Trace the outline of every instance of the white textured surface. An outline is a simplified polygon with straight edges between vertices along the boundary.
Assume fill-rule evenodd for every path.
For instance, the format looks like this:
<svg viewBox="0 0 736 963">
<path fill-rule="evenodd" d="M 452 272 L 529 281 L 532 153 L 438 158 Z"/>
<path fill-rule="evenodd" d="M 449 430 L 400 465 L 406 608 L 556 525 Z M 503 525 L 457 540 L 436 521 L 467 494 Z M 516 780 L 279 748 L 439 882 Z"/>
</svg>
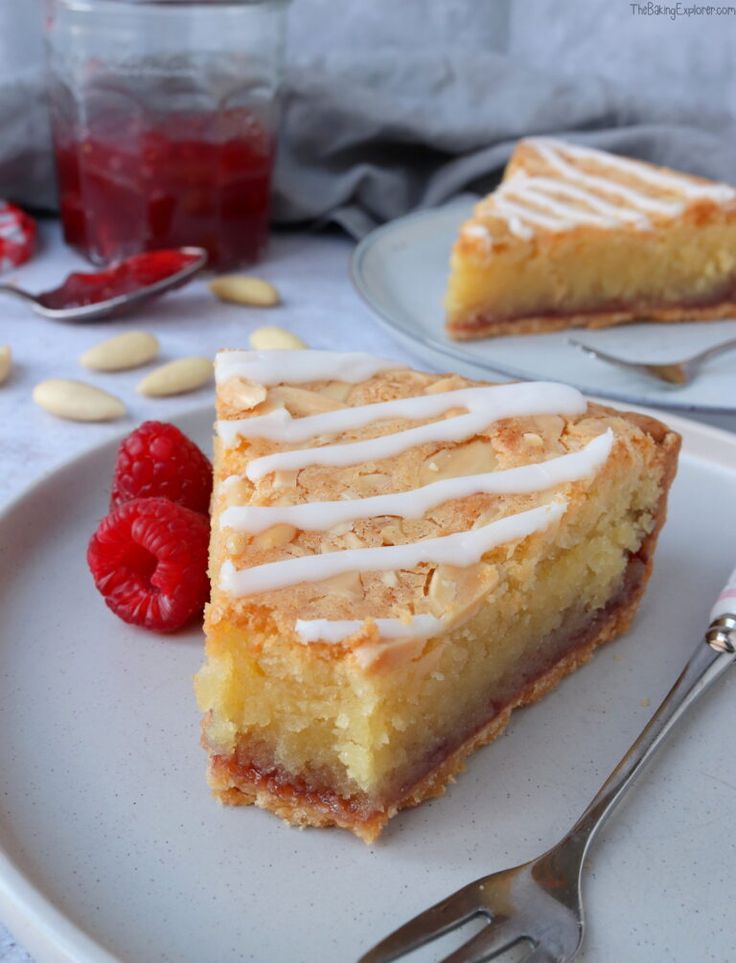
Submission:
<svg viewBox="0 0 736 963">
<path fill-rule="evenodd" d="M 79 367 L 77 357 L 94 342 L 133 325 L 151 330 L 160 338 L 164 360 L 192 353 L 213 353 L 220 346 L 246 346 L 249 332 L 266 321 L 294 329 L 310 346 L 365 351 L 415 361 L 385 334 L 353 292 L 346 271 L 351 244 L 340 237 L 293 235 L 276 239 L 268 259 L 258 272 L 276 283 L 283 295 L 284 305 L 267 312 L 220 304 L 210 297 L 201 282 L 175 294 L 127 322 L 68 327 L 41 320 L 10 299 L 0 301 L 0 344 L 12 344 L 16 363 L 10 381 L 0 388 L 0 451 L 3 455 L 0 476 L 0 504 L 4 504 L 37 477 L 82 451 L 115 436 L 147 418 L 169 419 L 206 401 L 207 390 L 177 399 L 147 400 L 133 393 L 140 372 L 105 375 L 88 374 Z M 83 425 L 57 421 L 33 405 L 30 394 L 35 383 L 50 376 L 84 377 L 120 395 L 130 407 L 130 419 L 111 425 Z M 44 232 L 45 243 L 42 255 L 12 276 L 32 290 L 50 286 L 65 272 L 83 264 L 60 245 L 55 227 L 49 224 Z M 559 787 L 573 811 L 595 782 L 647 715 L 642 709 L 626 728 L 624 736 L 598 764 L 586 763 L 582 787 Z M 634 819 L 613 825 L 611 843 L 596 860 L 599 873 L 615 860 L 616 841 L 624 845 L 628 834 L 646 832 L 646 825 Z M 4 963 L 20 963 L 29 959 L 0 925 L 0 960 Z M 637 694 L 659 698 L 664 692 L 652 679 L 651 686 L 631 676 Z M 462 799 L 479 790 L 480 768 L 458 786 Z M 660 797 L 676 780 L 661 766 L 659 786 L 643 787 Z M 655 860 L 665 858 L 656 848 L 656 839 L 646 837 L 651 851 L 652 886 L 659 888 Z M 535 779 L 529 781 L 530 817 L 533 821 L 538 793 Z M 703 420 L 736 430 L 736 417 L 714 417 Z M 617 871 L 623 895 L 632 866 L 623 862 Z M 563 830 L 568 806 L 556 814 L 550 834 Z M 459 880 L 466 870 L 457 852 L 452 859 Z M 306 834 L 294 838 L 313 850 L 313 836 Z M 666 664 L 669 674 L 684 653 L 677 652 Z M 694 744 L 695 732 L 685 734 L 682 749 Z M 687 853 L 697 860 L 697 848 L 687 843 Z M 503 741 L 497 753 L 502 763 L 507 751 Z M 441 847 L 435 855 L 449 858 L 452 854 Z M 711 940 L 708 947 L 717 959 L 718 947 Z M 668 754 L 668 765 L 678 761 L 677 753 Z M 270 829 L 272 824 L 257 817 L 258 825 Z M 364 853 L 347 847 L 351 859 Z M 528 847 L 535 848 L 538 842 L 533 832 Z M 501 848 L 497 854 L 499 860 L 510 855 Z M 420 908 L 407 899 L 407 911 Z M 672 574 L 685 578 L 683 566 Z M 698 823 L 695 801 L 691 821 Z M 421 815 L 414 823 L 415 830 L 425 820 Z M 723 947 L 730 938 L 722 931 Z M 388 856 L 390 845 L 381 850 Z M 632 673 L 633 661 L 625 671 Z"/>
</svg>

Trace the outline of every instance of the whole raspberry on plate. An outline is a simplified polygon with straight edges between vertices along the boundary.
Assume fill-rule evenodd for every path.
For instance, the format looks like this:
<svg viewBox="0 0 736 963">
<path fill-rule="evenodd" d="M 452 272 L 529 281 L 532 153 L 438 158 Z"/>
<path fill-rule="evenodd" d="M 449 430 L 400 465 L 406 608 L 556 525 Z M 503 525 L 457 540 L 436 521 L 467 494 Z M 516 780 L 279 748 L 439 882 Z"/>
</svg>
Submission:
<svg viewBox="0 0 736 963">
<path fill-rule="evenodd" d="M 209 522 L 207 517 L 162 497 L 132 499 L 112 510 L 100 523 L 89 544 L 87 555 L 88 564 L 96 585 L 109 608 L 124 621 L 160 632 L 172 632 L 201 614 L 209 592 L 207 565 Z"/>
<path fill-rule="evenodd" d="M 149 497 L 165 497 L 196 512 L 207 513 L 212 489 L 212 470 L 210 462 L 197 446 L 174 425 L 156 421 L 146 421 L 125 438 L 120 445 L 113 481 L 111 509 L 134 498 Z"/>
</svg>

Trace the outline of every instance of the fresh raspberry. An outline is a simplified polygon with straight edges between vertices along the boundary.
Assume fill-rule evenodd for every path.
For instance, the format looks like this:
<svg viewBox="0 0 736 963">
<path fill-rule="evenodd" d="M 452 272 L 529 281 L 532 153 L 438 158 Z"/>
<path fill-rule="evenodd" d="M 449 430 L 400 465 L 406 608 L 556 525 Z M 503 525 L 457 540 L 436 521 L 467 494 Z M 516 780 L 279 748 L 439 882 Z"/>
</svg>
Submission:
<svg viewBox="0 0 736 963">
<path fill-rule="evenodd" d="M 125 438 L 120 446 L 115 470 L 110 504 L 112 509 L 134 498 L 149 497 L 165 497 L 196 512 L 207 513 L 212 489 L 212 466 L 198 447 L 174 425 L 155 421 L 147 421 Z"/>
<path fill-rule="evenodd" d="M 164 498 L 141 498 L 122 503 L 102 520 L 89 543 L 87 561 L 96 585 L 110 609 L 124 621 L 162 632 L 175 631 L 200 613 L 208 596 L 207 560 L 209 523 L 207 517 Z"/>
</svg>

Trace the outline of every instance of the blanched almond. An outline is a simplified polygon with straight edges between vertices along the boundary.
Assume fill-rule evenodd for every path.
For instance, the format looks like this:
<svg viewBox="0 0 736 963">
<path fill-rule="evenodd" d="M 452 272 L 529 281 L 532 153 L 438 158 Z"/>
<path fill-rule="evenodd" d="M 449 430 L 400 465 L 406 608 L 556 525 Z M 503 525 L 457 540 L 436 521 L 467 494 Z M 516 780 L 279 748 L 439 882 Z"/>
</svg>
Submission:
<svg viewBox="0 0 736 963">
<path fill-rule="evenodd" d="M 443 378 L 426 388 L 426 393 L 431 394 L 440 393 L 452 390 L 463 388 L 465 384 L 464 380 L 457 374 L 452 374 Z"/>
<path fill-rule="evenodd" d="M 155 358 L 159 350 L 159 343 L 155 335 L 142 331 L 129 331 L 106 340 L 88 349 L 80 358 L 80 364 L 89 369 L 101 371 L 118 371 L 131 369 L 145 364 Z"/>
<path fill-rule="evenodd" d="M 252 331 L 249 340 L 252 348 L 258 350 L 285 349 L 303 349 L 307 346 L 298 336 L 278 326 L 264 326 Z"/>
<path fill-rule="evenodd" d="M 33 391 L 33 400 L 46 411 L 58 417 L 76 421 L 95 422 L 114 420 L 125 415 L 126 411 L 125 405 L 116 397 L 94 386 L 80 381 L 64 379 L 49 379 L 38 384 Z"/>
<path fill-rule="evenodd" d="M 280 297 L 276 288 L 265 280 L 255 276 L 243 275 L 226 275 L 210 281 L 209 286 L 212 293 L 222 301 L 250 306 L 267 307 L 273 306 L 279 303 Z"/>
<path fill-rule="evenodd" d="M 6 381 L 10 373 L 12 365 L 12 353 L 10 347 L 6 345 L 7 346 L 0 346 L 0 384 Z"/>
<path fill-rule="evenodd" d="M 180 394 L 196 390 L 209 382 L 212 376 L 213 368 L 211 360 L 203 357 L 187 357 L 170 362 L 155 369 L 146 376 L 137 386 L 138 393 L 151 397 L 160 397 Z"/>
</svg>

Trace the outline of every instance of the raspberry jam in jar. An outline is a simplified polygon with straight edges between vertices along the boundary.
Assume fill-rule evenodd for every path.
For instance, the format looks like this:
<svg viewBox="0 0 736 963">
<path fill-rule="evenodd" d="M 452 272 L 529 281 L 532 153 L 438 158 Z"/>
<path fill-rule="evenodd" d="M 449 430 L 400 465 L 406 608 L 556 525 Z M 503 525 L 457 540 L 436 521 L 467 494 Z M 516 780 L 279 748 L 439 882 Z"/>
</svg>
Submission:
<svg viewBox="0 0 736 963">
<path fill-rule="evenodd" d="M 256 261 L 265 249 L 268 233 L 277 90 L 281 67 L 285 2 L 281 0 L 176 0 L 46 0 L 46 35 L 49 58 L 50 94 L 59 186 L 59 201 L 65 239 L 94 263 L 104 265 L 143 251 L 192 245 L 207 249 L 210 267 L 222 271 Z"/>
</svg>

